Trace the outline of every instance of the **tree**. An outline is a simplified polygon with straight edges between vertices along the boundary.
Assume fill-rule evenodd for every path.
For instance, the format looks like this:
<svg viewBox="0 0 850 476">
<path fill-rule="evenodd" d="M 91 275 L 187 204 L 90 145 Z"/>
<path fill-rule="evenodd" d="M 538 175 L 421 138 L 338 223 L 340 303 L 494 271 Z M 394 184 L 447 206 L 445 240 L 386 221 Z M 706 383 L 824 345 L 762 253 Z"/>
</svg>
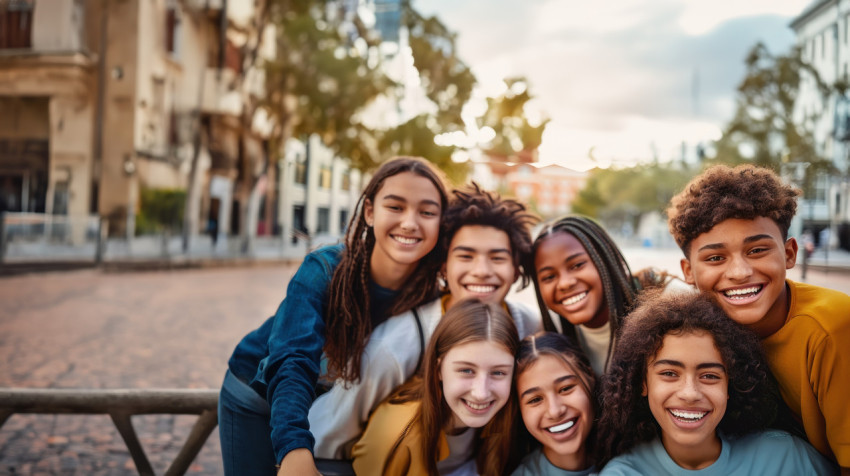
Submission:
<svg viewBox="0 0 850 476">
<path fill-rule="evenodd" d="M 715 144 L 715 155 L 706 162 L 732 164 L 749 163 L 774 169 L 778 173 L 782 173 L 783 167 L 792 168 L 796 162 L 805 167 L 804 190 L 807 194 L 811 192 L 813 179 L 817 174 L 831 170 L 831 162 L 818 154 L 812 132 L 794 122 L 794 107 L 799 91 L 801 76 L 804 72 L 810 76 L 825 99 L 839 88 L 841 84 L 830 86 L 825 83 L 814 68 L 803 60 L 800 49 L 796 47 L 786 55 L 772 55 L 762 43 L 757 43 L 750 51 L 746 59 L 746 74 L 738 87 L 737 109 L 722 136 Z"/>
<path fill-rule="evenodd" d="M 505 162 L 535 162 L 537 150 L 542 142 L 542 136 L 549 119 L 543 119 L 539 124 L 533 125 L 527 117 L 525 107 L 533 97 L 530 93 L 528 81 L 523 77 L 505 78 L 506 89 L 498 96 L 487 98 L 488 107 L 484 114 L 478 119 L 478 127 L 483 128 L 490 128 L 495 134 L 492 140 L 485 147 L 485 153 L 492 158 Z"/>
<path fill-rule="evenodd" d="M 693 175 L 693 171 L 686 168 L 672 167 L 667 164 L 656 163 L 643 164 L 621 169 L 593 169 L 584 188 L 580 191 L 573 204 L 574 212 L 598 218 L 612 228 L 621 227 L 627 223 L 635 230 L 639 226 L 641 218 L 647 213 L 656 212 L 662 213 L 666 208 L 671 198 L 683 188 Z"/>
</svg>

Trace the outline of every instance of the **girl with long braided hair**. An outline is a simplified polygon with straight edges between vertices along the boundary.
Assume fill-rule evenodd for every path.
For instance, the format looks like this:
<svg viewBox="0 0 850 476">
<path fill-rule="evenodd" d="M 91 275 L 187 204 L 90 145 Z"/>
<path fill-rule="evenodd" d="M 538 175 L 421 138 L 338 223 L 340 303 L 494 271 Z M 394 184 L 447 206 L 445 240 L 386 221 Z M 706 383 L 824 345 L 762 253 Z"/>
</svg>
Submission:
<svg viewBox="0 0 850 476">
<path fill-rule="evenodd" d="M 441 217 L 448 201 L 442 173 L 423 159 L 403 157 L 387 161 L 376 171 L 362 193 L 352 216 L 343 244 L 325 247 L 308 254 L 288 285 L 286 296 L 273 316 L 239 343 L 230 359 L 219 401 L 220 435 L 225 474 L 284 474 L 319 475 L 312 454 L 314 440 L 309 430 L 308 411 L 315 397 L 319 377 L 356 382 L 360 376 L 362 354 L 373 328 L 390 317 L 432 300 L 438 295 L 436 276 L 445 254 L 439 244 Z"/>
<path fill-rule="evenodd" d="M 634 306 L 639 293 L 647 288 L 666 287 L 678 290 L 691 289 L 684 282 L 666 273 L 652 269 L 643 270 L 634 275 L 618 247 L 604 229 L 592 219 L 579 215 L 569 215 L 552 222 L 543 228 L 534 242 L 529 269 L 533 270 L 532 276 L 545 330 L 563 333 L 578 342 L 589 358 L 595 373 L 599 375 L 604 374 L 613 351 L 613 341 L 626 316 Z"/>
</svg>

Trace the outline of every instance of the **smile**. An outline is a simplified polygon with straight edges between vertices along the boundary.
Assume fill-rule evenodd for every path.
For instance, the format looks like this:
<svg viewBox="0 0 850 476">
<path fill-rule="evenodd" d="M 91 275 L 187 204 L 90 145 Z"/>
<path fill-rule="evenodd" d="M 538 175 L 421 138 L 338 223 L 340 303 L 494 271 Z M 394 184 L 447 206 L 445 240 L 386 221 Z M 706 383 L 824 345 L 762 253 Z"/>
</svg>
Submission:
<svg viewBox="0 0 850 476">
<path fill-rule="evenodd" d="M 723 292 L 724 296 L 734 300 L 735 299 L 742 300 L 757 295 L 763 289 L 762 285 L 751 286 L 751 287 L 728 290 Z"/>
<path fill-rule="evenodd" d="M 558 433 L 562 433 L 568 430 L 574 426 L 576 422 L 576 419 L 572 419 L 564 423 L 550 427 L 545 430 L 549 432 L 557 434 Z"/>
<path fill-rule="evenodd" d="M 565 306 L 569 306 L 577 303 L 581 301 L 587 297 L 587 292 L 583 292 L 566 299 L 561 302 L 561 304 Z"/>
<path fill-rule="evenodd" d="M 391 235 L 394 240 L 402 244 L 407 245 L 412 245 L 422 241 L 421 239 L 417 238 L 398 236 L 400 235 Z"/>
<path fill-rule="evenodd" d="M 704 418 L 709 412 L 699 412 L 676 410 L 668 410 L 675 418 L 684 422 L 692 423 L 700 420 Z"/>
<path fill-rule="evenodd" d="M 494 285 L 468 284 L 470 285 L 464 285 L 464 288 L 473 293 L 483 294 L 490 293 L 494 292 L 498 287 Z"/>
<path fill-rule="evenodd" d="M 466 406 L 475 411 L 478 412 L 488 409 L 493 403 L 492 401 L 484 403 L 479 403 L 481 404 L 471 402 L 466 400 L 462 400 Z"/>
</svg>

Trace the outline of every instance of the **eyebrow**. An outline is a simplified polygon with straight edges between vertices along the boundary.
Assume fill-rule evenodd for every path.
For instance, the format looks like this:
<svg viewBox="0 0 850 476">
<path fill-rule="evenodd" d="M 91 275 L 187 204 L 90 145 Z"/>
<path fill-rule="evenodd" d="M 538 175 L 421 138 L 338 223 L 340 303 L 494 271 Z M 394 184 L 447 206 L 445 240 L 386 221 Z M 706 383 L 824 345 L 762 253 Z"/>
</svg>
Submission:
<svg viewBox="0 0 850 476">
<path fill-rule="evenodd" d="M 401 196 L 392 194 L 389 194 L 382 197 L 381 196 L 381 200 L 394 200 L 403 202 L 407 203 L 407 199 Z M 422 200 L 422 204 L 430 204 L 435 206 L 440 207 L 439 203 L 433 200 L 429 199 Z"/>
<path fill-rule="evenodd" d="M 760 240 L 765 239 L 773 239 L 772 235 L 764 234 L 760 234 L 756 235 L 750 236 L 744 239 L 744 243 L 749 243 Z M 721 243 L 711 243 L 713 244 L 708 244 L 698 249 L 698 251 L 708 250 L 712 250 L 725 248 L 725 245 Z"/>
<path fill-rule="evenodd" d="M 686 366 L 683 363 L 675 360 L 669 359 L 665 359 L 656 361 L 652 365 L 653 367 L 665 365 L 673 366 L 683 368 Z M 699 370 L 709 368 L 719 368 L 725 372 L 726 370 L 724 365 L 720 363 L 714 362 L 708 362 L 704 363 L 700 363 L 695 367 Z"/>
<path fill-rule="evenodd" d="M 473 247 L 458 245 L 451 249 L 451 252 L 461 251 L 464 252 L 470 252 L 474 253 L 480 251 Z M 486 251 L 489 254 L 498 253 L 502 253 L 511 254 L 511 250 L 504 248 L 493 248 L 495 249 L 490 249 Z"/>
<path fill-rule="evenodd" d="M 567 256 L 563 261 L 564 263 L 568 262 L 578 257 L 583 255 L 587 255 L 587 252 L 583 251 Z M 536 270 L 537 274 L 548 269 L 551 269 L 555 267 L 553 266 L 545 266 Z"/>
<path fill-rule="evenodd" d="M 577 376 L 569 374 L 560 377 L 554 380 L 554 383 L 558 384 L 567 380 L 577 380 Z M 533 387 L 523 391 L 519 398 L 521 398 L 530 393 L 532 393 L 540 390 L 540 387 Z"/>
</svg>

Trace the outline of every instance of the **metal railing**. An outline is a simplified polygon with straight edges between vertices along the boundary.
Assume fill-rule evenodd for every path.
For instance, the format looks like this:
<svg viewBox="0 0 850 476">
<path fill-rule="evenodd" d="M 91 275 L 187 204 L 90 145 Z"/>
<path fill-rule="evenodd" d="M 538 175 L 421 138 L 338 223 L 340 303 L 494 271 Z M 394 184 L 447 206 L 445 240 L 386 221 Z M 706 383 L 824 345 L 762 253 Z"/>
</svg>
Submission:
<svg viewBox="0 0 850 476">
<path fill-rule="evenodd" d="M 151 476 L 155 474 L 133 426 L 131 417 L 135 415 L 164 414 L 199 415 L 180 451 L 165 472 L 166 476 L 185 474 L 218 422 L 217 410 L 218 390 L 214 389 L 42 389 L 0 388 L 0 429 L 10 416 L 17 413 L 38 414 L 108 414 L 122 437 L 140 475 Z"/>
</svg>

